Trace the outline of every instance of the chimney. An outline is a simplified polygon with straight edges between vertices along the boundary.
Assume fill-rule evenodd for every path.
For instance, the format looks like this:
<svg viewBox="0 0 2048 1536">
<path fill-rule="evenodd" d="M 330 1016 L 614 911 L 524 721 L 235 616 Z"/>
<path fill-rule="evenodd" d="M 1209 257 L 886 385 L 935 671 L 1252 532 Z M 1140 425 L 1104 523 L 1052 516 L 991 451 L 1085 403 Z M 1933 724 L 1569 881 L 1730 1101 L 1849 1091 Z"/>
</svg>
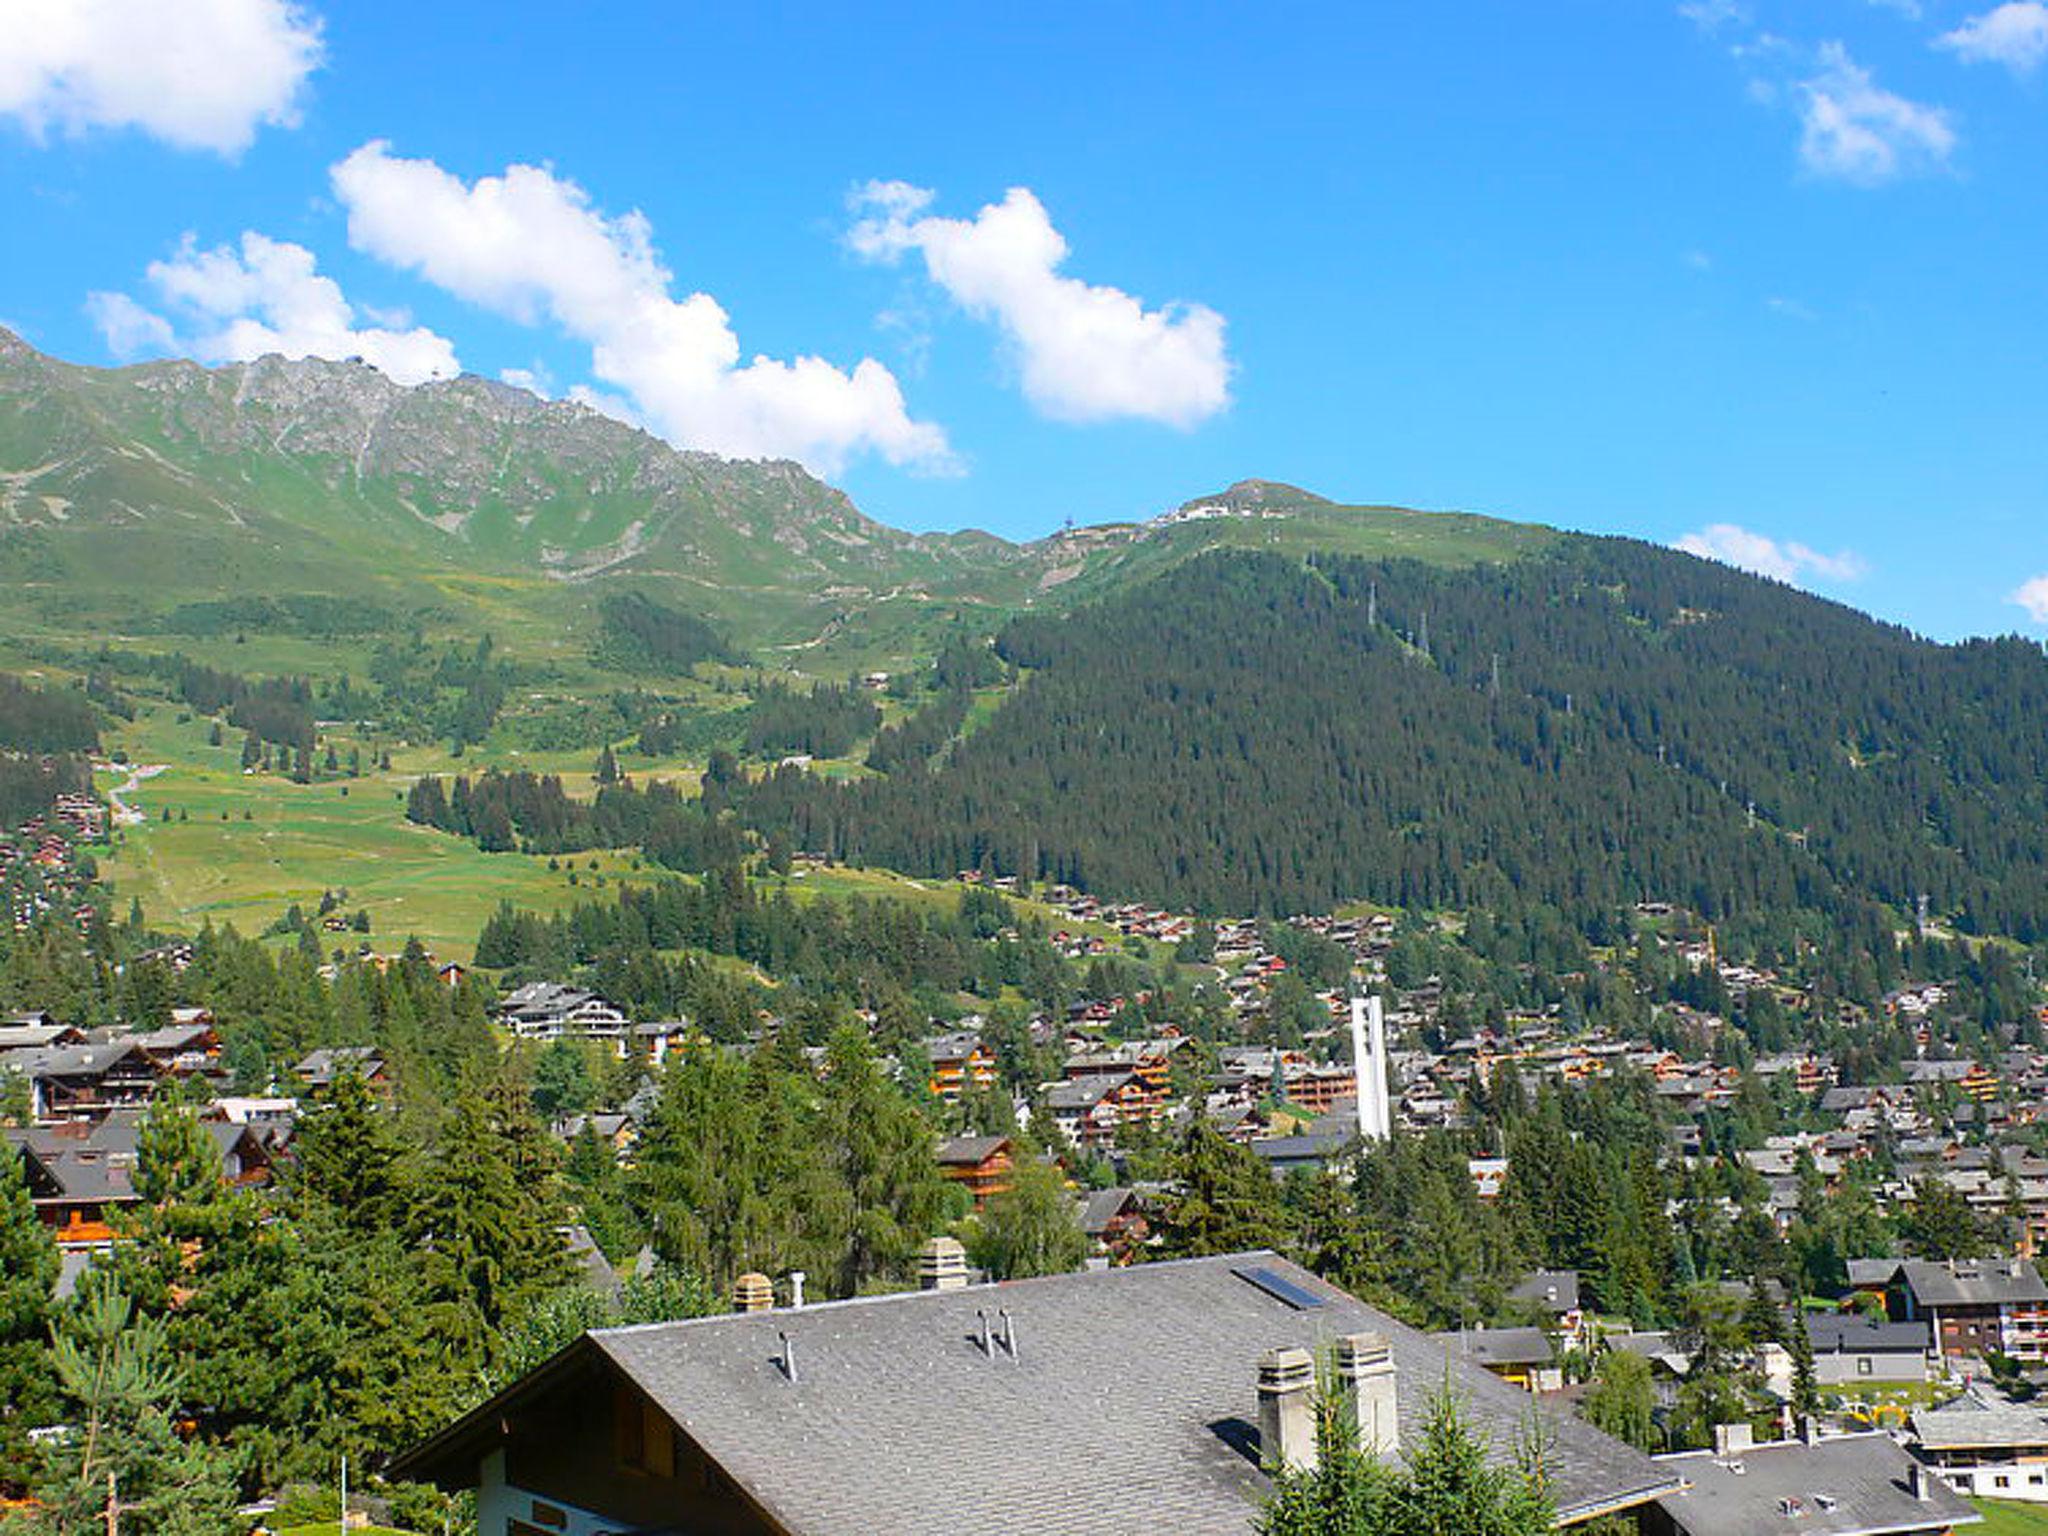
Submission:
<svg viewBox="0 0 2048 1536">
<path fill-rule="evenodd" d="M 929 1240 L 921 1248 L 918 1259 L 919 1288 L 928 1291 L 950 1291 L 965 1288 L 968 1282 L 965 1248 L 958 1240 L 943 1235 Z"/>
<path fill-rule="evenodd" d="M 758 1272 L 748 1272 L 739 1276 L 734 1283 L 732 1298 L 733 1310 L 738 1313 L 756 1313 L 773 1310 L 773 1285 L 766 1275 Z"/>
<path fill-rule="evenodd" d="M 1930 1473 L 1925 1464 L 1916 1459 L 1910 1461 L 1907 1474 L 1907 1485 L 1909 1493 L 1917 1500 L 1924 1501 L 1931 1499 Z"/>
<path fill-rule="evenodd" d="M 803 1270 L 792 1270 L 787 1277 L 789 1296 L 788 1306 L 792 1310 L 802 1309 L 804 1303 L 804 1292 L 807 1276 Z"/>
<path fill-rule="evenodd" d="M 1270 1350 L 1260 1359 L 1258 1373 L 1259 1428 L 1262 1458 L 1274 1471 L 1284 1467 L 1300 1471 L 1314 1471 L 1318 1461 L 1314 1408 L 1315 1368 L 1313 1358 L 1306 1349 L 1295 1347 Z"/>
<path fill-rule="evenodd" d="M 1396 1368 L 1391 1359 L 1389 1343 L 1384 1334 L 1370 1332 L 1341 1337 L 1336 1346 L 1335 1372 L 1344 1412 L 1352 1416 L 1361 1450 L 1382 1460 L 1391 1459 L 1398 1450 L 1399 1440 Z"/>
<path fill-rule="evenodd" d="M 1714 1448 L 1716 1456 L 1724 1459 L 1754 1449 L 1754 1430 L 1749 1422 L 1721 1423 L 1714 1426 Z"/>
</svg>

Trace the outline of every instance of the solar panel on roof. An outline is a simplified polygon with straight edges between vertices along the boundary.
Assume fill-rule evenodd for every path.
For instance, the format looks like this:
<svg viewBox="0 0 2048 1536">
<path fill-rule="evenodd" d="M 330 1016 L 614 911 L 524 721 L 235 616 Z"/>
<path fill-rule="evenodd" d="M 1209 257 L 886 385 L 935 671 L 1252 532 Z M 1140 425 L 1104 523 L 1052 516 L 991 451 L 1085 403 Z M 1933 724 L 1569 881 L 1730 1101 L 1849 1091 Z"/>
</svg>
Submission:
<svg viewBox="0 0 2048 1536">
<path fill-rule="evenodd" d="M 1296 1310 L 1308 1310 L 1322 1307 L 1324 1303 L 1321 1298 L 1268 1267 L 1257 1266 L 1232 1269 L 1232 1273 Z"/>
</svg>

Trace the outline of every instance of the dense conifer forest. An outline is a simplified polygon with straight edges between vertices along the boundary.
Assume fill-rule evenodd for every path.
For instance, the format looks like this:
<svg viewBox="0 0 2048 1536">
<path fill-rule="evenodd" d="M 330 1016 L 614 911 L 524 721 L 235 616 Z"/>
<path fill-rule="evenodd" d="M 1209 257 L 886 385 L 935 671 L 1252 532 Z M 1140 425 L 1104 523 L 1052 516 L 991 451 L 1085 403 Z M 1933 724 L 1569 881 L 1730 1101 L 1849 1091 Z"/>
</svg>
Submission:
<svg viewBox="0 0 2048 1536">
<path fill-rule="evenodd" d="M 978 866 L 1206 912 L 1311 912 L 1359 897 L 1421 908 L 1537 901 L 1584 917 L 1650 897 L 1680 901 L 1713 918 L 1742 911 L 1841 911 L 1866 894 L 1903 907 L 1923 895 L 1971 930 L 2034 938 L 2048 931 L 2048 658 L 2020 639 L 1940 646 L 1789 588 L 1631 540 L 1575 538 L 1544 557 L 1456 571 L 1407 562 L 1216 553 L 1191 562 L 1120 598 L 1061 617 L 1017 619 L 998 638 L 997 653 L 1028 675 L 992 721 L 944 754 L 885 751 L 886 778 L 832 783 L 789 766 L 746 785 L 712 788 L 752 824 L 833 857 L 935 875 Z"/>
</svg>

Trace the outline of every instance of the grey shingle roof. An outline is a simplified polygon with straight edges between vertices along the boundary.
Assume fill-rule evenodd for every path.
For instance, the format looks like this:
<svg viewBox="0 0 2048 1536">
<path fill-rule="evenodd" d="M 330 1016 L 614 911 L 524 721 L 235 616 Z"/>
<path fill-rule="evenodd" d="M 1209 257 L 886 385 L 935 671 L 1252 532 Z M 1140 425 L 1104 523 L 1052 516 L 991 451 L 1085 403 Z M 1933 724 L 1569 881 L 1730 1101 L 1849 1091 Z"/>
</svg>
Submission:
<svg viewBox="0 0 2048 1536">
<path fill-rule="evenodd" d="M 1510 1290 L 1509 1299 L 1536 1303 L 1557 1314 L 1578 1310 L 1580 1305 L 1578 1272 L 1572 1270 L 1550 1271 L 1539 1270 L 1532 1273 Z"/>
<path fill-rule="evenodd" d="M 1792 1441 L 1752 1447 L 1726 1459 L 1702 1451 L 1658 1458 L 1661 1468 L 1682 1474 L 1692 1487 L 1658 1501 L 1688 1536 L 1776 1536 L 1793 1531 L 1808 1536 L 1884 1536 L 1888 1533 L 1919 1532 L 1979 1521 L 1983 1517 L 1937 1479 L 1930 1478 L 1928 1499 L 1917 1499 L 1907 1488 L 1911 1457 L 1886 1434 L 1875 1432 L 1805 1443 Z M 1796 1512 L 1781 1511 L 1780 1500 L 1797 1500 Z"/>
<path fill-rule="evenodd" d="M 1243 1536 L 1266 1482 L 1241 1448 L 1257 1422 L 1256 1362 L 1264 1350 L 1375 1329 L 1388 1335 L 1400 1377 L 1403 1436 L 1414 1443 L 1429 1394 L 1450 1378 L 1476 1426 L 1506 1455 L 1537 1410 L 1531 1398 L 1468 1364 L 1449 1360 L 1441 1346 L 1281 1259 L 1266 1255 L 1193 1260 L 776 1312 L 595 1332 L 590 1339 L 734 1478 L 798 1536 L 884 1531 L 906 1536 L 972 1531 L 1126 1533 L 1137 1509 L 1150 1529 Z M 1556 1498 L 1566 1512 L 1640 1501 L 1676 1481 L 1664 1468 L 1566 1414 L 1544 1412 Z M 1017 1322 L 1019 1359 L 985 1357 L 978 1346 L 978 1309 L 1008 1308 Z M 1261 1264 L 1322 1301 L 1300 1311 L 1236 1273 Z M 796 1385 L 777 1366 L 780 1330 L 789 1331 L 798 1363 Z"/>
<path fill-rule="evenodd" d="M 2008 1401 L 1983 1397 L 1973 1392 L 1942 1408 L 1917 1411 L 1912 1417 L 1912 1428 L 1922 1445 L 1930 1449 L 1966 1448 L 1988 1450 L 2048 1446 L 2048 1416 L 2038 1410 Z"/>
<path fill-rule="evenodd" d="M 1809 1316 L 1807 1326 L 1812 1346 L 1817 1353 L 1924 1352 L 1931 1346 L 1930 1326 L 1924 1322 L 1880 1322 L 1854 1315 Z"/>
<path fill-rule="evenodd" d="M 1906 1260 L 1899 1268 L 1919 1305 L 1934 1307 L 1983 1306 L 2048 1302 L 2048 1287 L 2031 1261 L 2019 1260 L 1941 1262 Z"/>
<path fill-rule="evenodd" d="M 1557 1354 L 1553 1342 L 1541 1327 L 1503 1327 L 1477 1329 L 1432 1335 L 1445 1349 L 1464 1359 L 1483 1366 L 1549 1365 Z"/>
</svg>

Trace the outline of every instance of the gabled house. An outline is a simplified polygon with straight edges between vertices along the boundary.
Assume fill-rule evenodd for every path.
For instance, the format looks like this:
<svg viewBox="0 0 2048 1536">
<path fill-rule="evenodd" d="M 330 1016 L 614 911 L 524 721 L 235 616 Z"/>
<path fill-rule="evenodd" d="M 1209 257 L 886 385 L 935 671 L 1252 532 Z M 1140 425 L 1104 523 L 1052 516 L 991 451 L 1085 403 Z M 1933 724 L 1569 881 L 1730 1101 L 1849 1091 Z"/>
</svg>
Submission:
<svg viewBox="0 0 2048 1536">
<path fill-rule="evenodd" d="M 2048 1502 L 2048 1415 L 2032 1404 L 2013 1403 L 1981 1389 L 1973 1389 L 1949 1405 L 1917 1411 L 1910 1420 L 1917 1451 L 1956 1491 L 1980 1497 Z"/>
<path fill-rule="evenodd" d="M 387 1091 L 391 1085 L 384 1056 L 377 1048 L 366 1046 L 341 1046 L 317 1049 L 306 1056 L 293 1068 L 294 1076 L 309 1089 L 316 1092 L 331 1088 L 338 1078 L 349 1074 L 360 1077 L 367 1086 L 380 1092 Z"/>
<path fill-rule="evenodd" d="M 2033 1263 L 2022 1258 L 1975 1261 L 1901 1261 L 1887 1285 L 1887 1307 L 1894 1321 L 1924 1321 L 1931 1327 L 1934 1346 L 1949 1359 L 1976 1358 L 1994 1350 L 2033 1363 L 2044 1359 L 2044 1335 L 2048 1335 L 2048 1288 Z"/>
<path fill-rule="evenodd" d="M 987 1091 L 997 1083 L 997 1058 L 977 1031 L 961 1030 L 926 1039 L 922 1044 L 932 1068 L 928 1091 L 949 1102 L 956 1101 L 965 1090 Z"/>
<path fill-rule="evenodd" d="M 1429 1397 L 1449 1380 L 1492 1459 L 1506 1465 L 1539 1414 L 1553 1499 L 1565 1525 L 1632 1510 L 1679 1488 L 1678 1476 L 1570 1415 L 1533 1408 L 1528 1396 L 1444 1352 L 1432 1341 L 1271 1253 L 1239 1254 L 974 1286 L 930 1247 L 929 1290 L 590 1333 L 393 1464 L 392 1476 L 475 1491 L 483 1536 L 582 1535 L 631 1529 L 743 1536 L 1041 1536 L 1122 1536 L 1136 1530 L 1170 1530 L 1177 1536 L 1245 1536 L 1271 1486 L 1261 1461 L 1306 1460 L 1318 1350 L 1333 1347 L 1346 1398 L 1376 1449 L 1391 1455 L 1420 1435 Z M 769 1282 L 752 1276 L 748 1306 L 767 1304 Z"/>
<path fill-rule="evenodd" d="M 597 994 L 586 989 L 549 982 L 533 982 L 515 989 L 498 1004 L 497 1021 L 519 1040 L 549 1041 L 570 1035 L 598 1039 L 623 1040 L 631 1022 L 622 1011 Z"/>
<path fill-rule="evenodd" d="M 163 1069 L 129 1037 L 108 1043 L 61 1046 L 10 1054 L 5 1065 L 25 1077 L 30 1088 L 31 1115 L 34 1120 L 97 1119 L 117 1108 L 142 1105 L 153 1095 L 164 1074 Z"/>
<path fill-rule="evenodd" d="M 977 1210 L 983 1208 L 990 1197 L 1010 1189 L 1014 1161 L 1011 1138 L 999 1135 L 951 1137 L 940 1142 L 935 1155 L 941 1175 L 967 1189 Z"/>
</svg>

